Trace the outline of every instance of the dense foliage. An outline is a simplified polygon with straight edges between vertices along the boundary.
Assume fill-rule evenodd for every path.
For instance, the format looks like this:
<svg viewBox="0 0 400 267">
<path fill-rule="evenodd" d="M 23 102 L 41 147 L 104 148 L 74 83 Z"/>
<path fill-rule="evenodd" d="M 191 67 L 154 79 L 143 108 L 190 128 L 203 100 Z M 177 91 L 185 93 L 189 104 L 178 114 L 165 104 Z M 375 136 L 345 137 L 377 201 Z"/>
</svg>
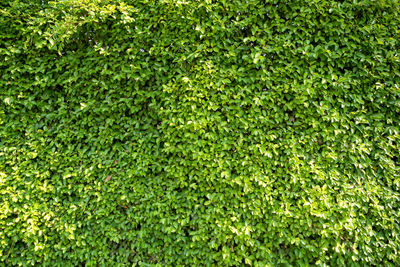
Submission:
<svg viewBox="0 0 400 267">
<path fill-rule="evenodd" d="M 355 0 L 347 1 L 315 0 L 300 1 L 188 0 L 140 1 L 74 0 L 41 1 L 27 0 L 2 0 L 0 7 L 0 265 L 83 266 L 121 266 L 125 265 L 190 266 L 342 265 L 400 266 L 400 14 L 398 1 Z"/>
</svg>

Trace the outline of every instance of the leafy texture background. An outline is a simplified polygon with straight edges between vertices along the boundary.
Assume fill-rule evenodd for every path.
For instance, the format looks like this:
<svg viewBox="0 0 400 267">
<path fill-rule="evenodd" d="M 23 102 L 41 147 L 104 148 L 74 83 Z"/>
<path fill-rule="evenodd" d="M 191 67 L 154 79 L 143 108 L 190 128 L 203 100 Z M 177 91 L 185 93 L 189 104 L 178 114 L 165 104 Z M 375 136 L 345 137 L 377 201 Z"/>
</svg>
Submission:
<svg viewBox="0 0 400 267">
<path fill-rule="evenodd" d="M 351 1 L 235 1 L 155 1 L 67 0 L 61 1 L 3 0 L 0 5 L 0 262 L 5 265 L 86 266 L 122 266 L 126 265 L 161 266 L 323 265 L 361 265 L 400 266 L 400 163 L 400 61 L 400 18 L 398 1 L 355 0 Z"/>
</svg>

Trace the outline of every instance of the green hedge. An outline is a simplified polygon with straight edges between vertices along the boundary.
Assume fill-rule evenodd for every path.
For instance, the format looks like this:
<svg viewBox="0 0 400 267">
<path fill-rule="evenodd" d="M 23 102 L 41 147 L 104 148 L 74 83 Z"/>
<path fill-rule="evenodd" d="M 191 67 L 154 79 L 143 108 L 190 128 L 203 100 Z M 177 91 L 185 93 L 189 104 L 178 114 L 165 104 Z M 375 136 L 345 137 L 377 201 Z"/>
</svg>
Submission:
<svg viewBox="0 0 400 267">
<path fill-rule="evenodd" d="M 319 0 L 296 1 L 212 0 L 115 1 L 93 0 L 2 0 L 0 8 L 0 265 L 81 266 L 279 266 L 296 265 L 400 266 L 400 3 L 396 1 L 359 0 L 343 1 Z"/>
</svg>

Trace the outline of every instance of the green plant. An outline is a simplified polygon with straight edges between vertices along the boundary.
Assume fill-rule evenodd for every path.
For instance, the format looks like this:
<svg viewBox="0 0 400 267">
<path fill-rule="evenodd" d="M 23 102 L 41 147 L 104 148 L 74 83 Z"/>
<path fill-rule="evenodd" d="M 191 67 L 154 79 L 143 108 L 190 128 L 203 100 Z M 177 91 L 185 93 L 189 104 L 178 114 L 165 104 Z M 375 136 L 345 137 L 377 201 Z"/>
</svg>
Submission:
<svg viewBox="0 0 400 267">
<path fill-rule="evenodd" d="M 358 266 L 373 265 L 400 266 L 400 174 L 400 66 L 399 62 L 400 18 L 398 1 L 330 1 L 320 0 L 298 1 L 229 1 L 71 0 L 61 1 L 3 0 L 0 5 L 0 262 L 5 265 L 86 266 L 206 266 L 347 265 Z"/>
</svg>

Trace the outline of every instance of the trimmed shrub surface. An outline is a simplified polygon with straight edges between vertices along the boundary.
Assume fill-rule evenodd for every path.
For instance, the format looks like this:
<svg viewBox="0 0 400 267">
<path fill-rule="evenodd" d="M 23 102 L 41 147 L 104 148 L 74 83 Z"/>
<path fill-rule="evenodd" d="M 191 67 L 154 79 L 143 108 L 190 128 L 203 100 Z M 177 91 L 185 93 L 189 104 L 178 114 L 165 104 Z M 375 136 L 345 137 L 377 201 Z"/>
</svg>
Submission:
<svg viewBox="0 0 400 267">
<path fill-rule="evenodd" d="M 326 265 L 339 266 L 400 266 L 400 61 L 400 16 L 398 1 L 355 0 L 351 1 L 310 0 L 306 1 L 210 1 L 163 1 L 59 0 L 53 1 L 3 0 L 0 4 L 0 261 L 3 265 L 86 266 L 288 266 Z"/>
</svg>

